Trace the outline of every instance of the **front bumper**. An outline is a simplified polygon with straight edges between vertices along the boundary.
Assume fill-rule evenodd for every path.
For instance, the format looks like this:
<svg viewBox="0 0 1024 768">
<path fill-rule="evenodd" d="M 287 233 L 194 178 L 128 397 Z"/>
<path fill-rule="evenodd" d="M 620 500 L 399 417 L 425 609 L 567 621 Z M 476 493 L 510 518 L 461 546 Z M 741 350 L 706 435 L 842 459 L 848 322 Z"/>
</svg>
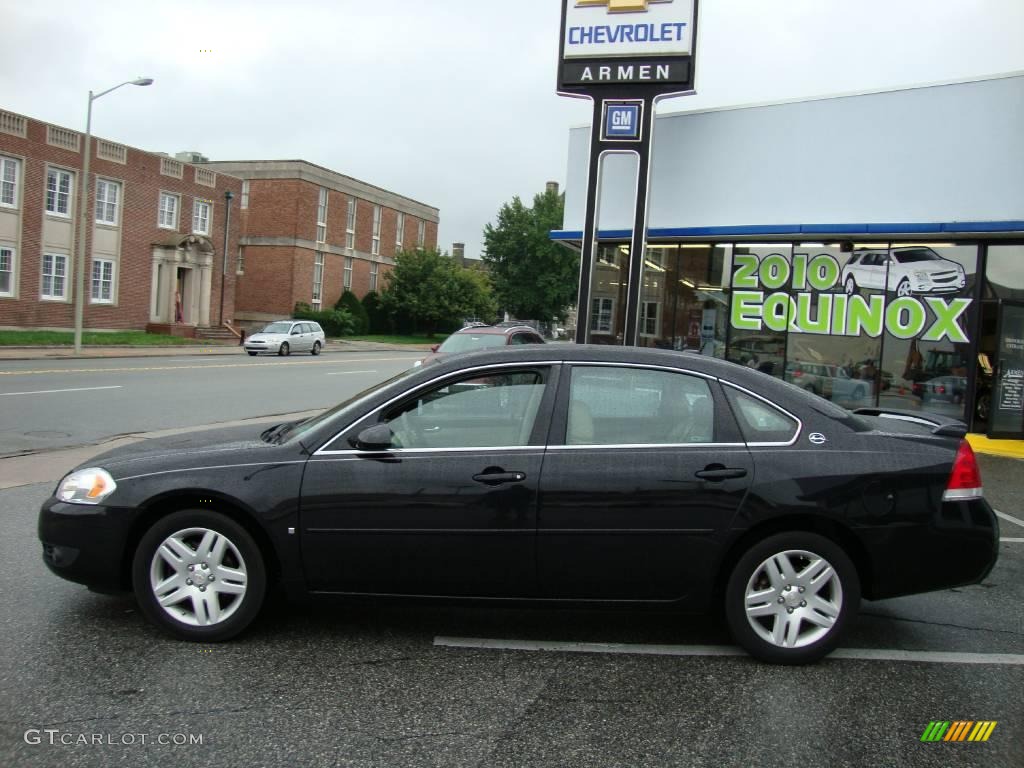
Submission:
<svg viewBox="0 0 1024 768">
<path fill-rule="evenodd" d="M 42 505 L 38 523 L 38 535 L 42 545 L 44 563 L 53 572 L 63 578 L 102 591 L 117 591 L 130 589 L 129 554 L 126 550 L 132 523 L 137 512 L 133 509 L 98 505 L 69 504 L 51 497 Z"/>
</svg>

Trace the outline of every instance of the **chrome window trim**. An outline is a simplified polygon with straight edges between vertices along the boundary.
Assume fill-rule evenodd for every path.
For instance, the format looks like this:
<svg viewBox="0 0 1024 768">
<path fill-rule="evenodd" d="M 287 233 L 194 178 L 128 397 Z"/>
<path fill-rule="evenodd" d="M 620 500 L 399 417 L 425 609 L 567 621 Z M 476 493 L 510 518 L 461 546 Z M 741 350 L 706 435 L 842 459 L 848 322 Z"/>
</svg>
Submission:
<svg viewBox="0 0 1024 768">
<path fill-rule="evenodd" d="M 448 377 L 455 377 L 465 374 L 480 371 L 508 368 L 521 368 L 550 367 L 563 365 L 563 361 L 547 360 L 543 361 L 528 361 L 509 363 L 495 363 L 476 366 L 458 371 L 439 375 L 411 390 L 407 390 L 385 402 L 376 408 L 362 415 L 337 432 L 320 448 L 314 452 L 313 457 L 324 455 L 341 455 L 349 453 L 389 453 L 393 451 L 379 451 L 375 452 L 355 451 L 351 449 L 343 449 L 339 451 L 332 451 L 328 448 L 358 422 L 379 412 L 407 397 L 413 396 Z M 427 449 L 393 449 L 394 451 L 451 450 L 483 450 L 483 448 L 475 447 L 462 449 L 447 448 Z M 543 450 L 544 446 L 518 446 L 514 448 L 528 448 Z"/>
<path fill-rule="evenodd" d="M 564 361 L 564 364 L 573 367 L 596 367 L 619 368 L 628 368 L 654 370 L 692 375 L 708 380 L 718 380 L 716 376 L 686 368 L 681 368 L 665 364 L 643 363 L 624 363 L 608 361 Z"/>
<path fill-rule="evenodd" d="M 477 447 L 465 447 L 449 448 L 445 447 L 431 448 L 393 448 L 378 450 L 347 449 L 314 454 L 310 461 L 314 460 L 319 456 L 327 456 L 331 457 L 344 456 L 365 456 L 403 454 L 452 453 L 462 453 L 485 452 L 490 453 L 506 451 L 513 451 L 518 452 L 531 451 L 541 454 L 545 450 L 543 446 L 481 446 Z"/>
<path fill-rule="evenodd" d="M 621 444 L 590 444 L 556 445 L 548 446 L 548 450 L 576 450 L 585 449 L 589 450 L 600 449 L 621 449 L 666 448 L 693 448 L 697 449 L 716 448 L 745 448 L 749 444 L 743 443 L 713 442 L 706 443 L 643 443 Z"/>
<path fill-rule="evenodd" d="M 789 447 L 794 445 L 797 441 L 802 433 L 803 427 L 803 423 L 801 419 L 783 407 L 752 391 L 742 386 L 727 380 L 719 378 L 718 380 L 722 385 L 730 387 L 763 402 L 770 407 L 794 420 L 797 424 L 797 428 L 792 439 L 787 442 L 745 442 L 746 447 Z M 742 425 L 737 425 L 740 426 L 742 431 Z"/>
</svg>

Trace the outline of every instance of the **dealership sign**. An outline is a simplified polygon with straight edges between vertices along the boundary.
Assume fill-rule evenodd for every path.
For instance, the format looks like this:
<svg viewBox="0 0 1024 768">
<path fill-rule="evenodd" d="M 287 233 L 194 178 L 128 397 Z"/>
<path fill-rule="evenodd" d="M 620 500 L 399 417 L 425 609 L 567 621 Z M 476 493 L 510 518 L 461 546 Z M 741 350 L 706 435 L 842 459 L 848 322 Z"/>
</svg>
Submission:
<svg viewBox="0 0 1024 768">
<path fill-rule="evenodd" d="M 832 255 L 825 253 L 811 257 L 807 254 L 795 253 L 791 261 L 781 254 L 771 254 L 762 258 L 752 254 L 735 254 L 732 279 L 731 326 L 740 330 L 790 332 L 822 335 L 879 337 L 885 332 L 898 339 L 918 338 L 924 341 L 939 341 L 946 338 L 955 343 L 967 343 L 969 339 L 959 321 L 973 302 L 970 298 L 942 298 L 938 296 L 900 296 L 889 300 L 883 293 L 871 295 L 848 294 L 843 291 L 840 265 Z"/>
<path fill-rule="evenodd" d="M 564 90 L 593 85 L 638 84 L 673 84 L 680 90 L 692 87 L 692 60 L 695 37 L 694 31 L 696 7 L 694 0 L 563 0 L 565 7 L 563 21 L 559 78 L 559 87 Z"/>
</svg>

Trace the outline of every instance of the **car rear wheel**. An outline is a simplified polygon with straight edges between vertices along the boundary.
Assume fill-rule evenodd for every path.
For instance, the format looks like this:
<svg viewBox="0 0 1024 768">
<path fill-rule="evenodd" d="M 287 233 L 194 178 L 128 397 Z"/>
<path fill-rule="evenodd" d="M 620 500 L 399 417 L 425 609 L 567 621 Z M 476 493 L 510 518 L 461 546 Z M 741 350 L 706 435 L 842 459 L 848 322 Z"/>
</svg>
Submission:
<svg viewBox="0 0 1024 768">
<path fill-rule="evenodd" d="M 726 589 L 726 617 L 735 641 L 756 659 L 776 664 L 803 664 L 819 660 L 837 647 L 859 604 L 860 590 L 858 575 L 852 562 L 841 548 L 831 540 L 817 534 L 795 531 L 773 535 L 750 548 L 739 560 L 731 573 Z"/>
<path fill-rule="evenodd" d="M 245 629 L 259 613 L 266 590 L 266 570 L 260 550 L 250 534 L 239 524 L 227 516 L 210 510 L 191 509 L 176 512 L 161 519 L 144 534 L 135 552 L 133 563 L 133 587 L 142 612 L 154 623 L 178 638 L 202 642 L 214 642 L 230 639 Z"/>
<path fill-rule="evenodd" d="M 282 342 L 279 348 L 278 352 L 279 356 L 288 356 L 290 353 L 290 345 L 286 342 Z"/>
<path fill-rule="evenodd" d="M 315 356 L 320 354 L 321 350 L 321 343 L 317 340 L 313 345 L 311 352 L 311 354 Z"/>
</svg>

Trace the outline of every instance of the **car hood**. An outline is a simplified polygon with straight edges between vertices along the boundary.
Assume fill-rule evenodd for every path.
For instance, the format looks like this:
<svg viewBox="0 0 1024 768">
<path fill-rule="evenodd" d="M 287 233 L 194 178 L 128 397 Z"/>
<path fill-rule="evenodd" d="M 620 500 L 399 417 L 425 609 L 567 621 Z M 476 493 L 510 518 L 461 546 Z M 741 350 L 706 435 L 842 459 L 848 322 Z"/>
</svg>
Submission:
<svg viewBox="0 0 1024 768">
<path fill-rule="evenodd" d="M 172 436 L 141 441 L 114 449 L 91 459 L 76 468 L 103 467 L 116 479 L 158 471 L 171 471 L 184 468 L 196 468 L 243 463 L 247 461 L 267 461 L 270 454 L 282 451 L 282 446 L 263 441 L 259 435 L 275 424 L 269 423 L 200 430 Z M 294 453 L 296 449 L 290 448 L 287 453 Z"/>
<path fill-rule="evenodd" d="M 251 341 L 266 341 L 275 342 L 285 340 L 289 337 L 289 334 L 283 333 L 256 333 L 246 338 Z"/>
</svg>

